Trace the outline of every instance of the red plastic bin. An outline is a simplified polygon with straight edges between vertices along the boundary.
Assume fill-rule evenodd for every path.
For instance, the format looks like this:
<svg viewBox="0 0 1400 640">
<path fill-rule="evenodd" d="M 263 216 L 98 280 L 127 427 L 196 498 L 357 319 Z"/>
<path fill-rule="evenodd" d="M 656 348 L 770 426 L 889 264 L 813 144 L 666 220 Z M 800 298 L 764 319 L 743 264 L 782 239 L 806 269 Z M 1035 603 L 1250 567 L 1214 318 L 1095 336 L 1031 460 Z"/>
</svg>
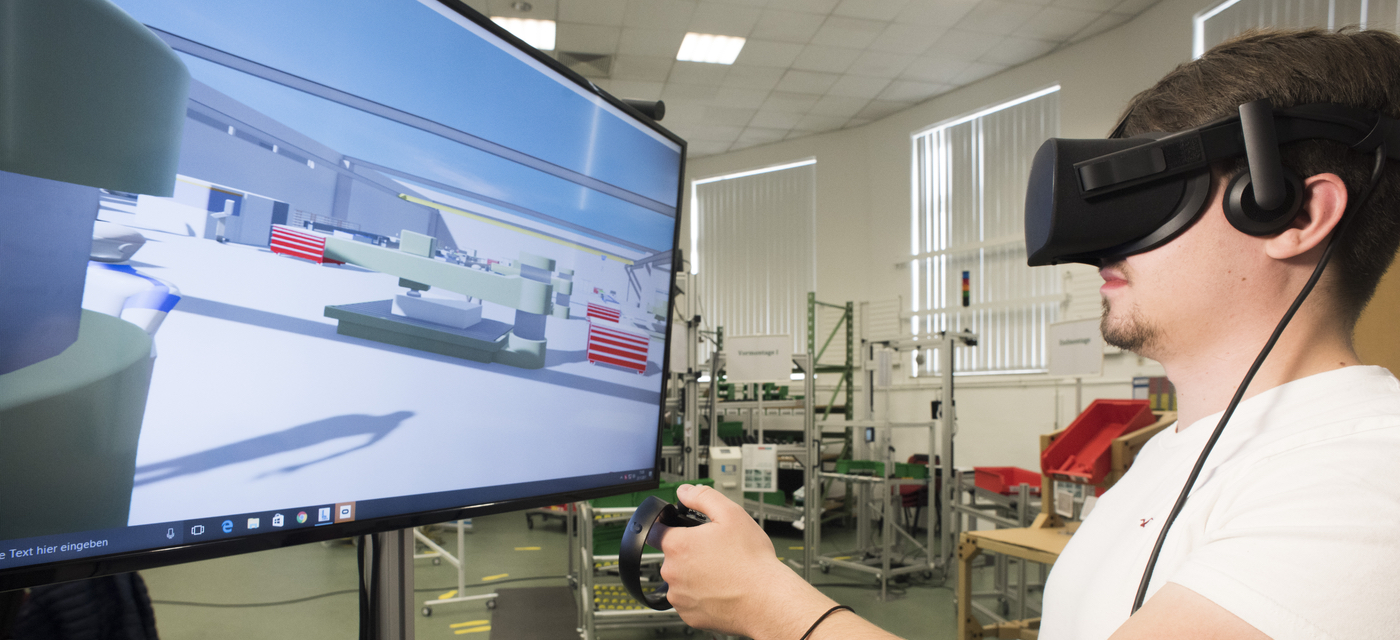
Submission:
<svg viewBox="0 0 1400 640">
<path fill-rule="evenodd" d="M 1148 400 L 1101 400 L 1094 400 L 1087 409 L 1074 420 L 1065 432 L 1042 453 L 1041 460 L 1044 473 L 1056 478 L 1080 483 L 1097 485 L 1103 482 L 1110 470 L 1111 462 L 1110 444 L 1116 438 L 1154 423 L 1156 419 L 1150 408 Z"/>
<path fill-rule="evenodd" d="M 1031 495 L 1040 495 L 1041 489 L 1041 474 L 1018 467 L 974 467 L 975 483 L 978 488 L 1003 495 L 1011 495 L 1016 492 L 1020 484 L 1029 484 Z"/>
</svg>

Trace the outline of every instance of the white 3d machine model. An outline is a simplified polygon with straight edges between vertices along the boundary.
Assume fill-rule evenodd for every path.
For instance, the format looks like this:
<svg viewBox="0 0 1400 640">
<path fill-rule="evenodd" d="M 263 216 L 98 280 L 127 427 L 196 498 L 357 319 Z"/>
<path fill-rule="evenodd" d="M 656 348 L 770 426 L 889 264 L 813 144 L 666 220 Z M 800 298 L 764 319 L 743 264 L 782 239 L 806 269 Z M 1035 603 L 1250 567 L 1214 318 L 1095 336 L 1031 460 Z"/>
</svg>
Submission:
<svg viewBox="0 0 1400 640">
<path fill-rule="evenodd" d="M 274 235 L 296 235 L 295 242 L 310 244 L 317 260 L 340 262 L 399 277 L 399 284 L 410 291 L 390 300 L 326 306 L 325 316 L 338 320 L 338 334 L 487 363 L 494 362 L 525 369 L 544 368 L 546 351 L 546 318 L 551 315 L 567 320 L 572 270 L 554 274 L 556 263 L 551 259 L 521 251 L 516 266 L 493 264 L 482 266 L 463 265 L 436 258 L 436 238 L 404 229 L 397 249 L 284 227 L 274 230 Z M 481 300 L 515 309 L 514 325 L 482 318 Z M 420 293 L 434 287 L 466 296 L 472 300 L 425 299 Z M 557 291 L 563 304 L 554 302 Z"/>
</svg>

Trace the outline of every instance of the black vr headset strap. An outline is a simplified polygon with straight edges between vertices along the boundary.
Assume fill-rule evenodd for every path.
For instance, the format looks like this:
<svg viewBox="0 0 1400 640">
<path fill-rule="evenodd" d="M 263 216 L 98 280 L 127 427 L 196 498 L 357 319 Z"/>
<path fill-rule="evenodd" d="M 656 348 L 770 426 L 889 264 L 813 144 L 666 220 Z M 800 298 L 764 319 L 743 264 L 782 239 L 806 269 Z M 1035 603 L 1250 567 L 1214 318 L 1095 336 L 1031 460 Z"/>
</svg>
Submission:
<svg viewBox="0 0 1400 640">
<path fill-rule="evenodd" d="M 1202 169 L 1216 161 L 1245 155 L 1250 151 L 1241 117 L 1236 115 L 1131 148 L 1075 163 L 1082 197 L 1092 200 L 1120 191 Z M 1256 125 L 1254 134 L 1266 129 L 1267 114 L 1272 113 L 1275 144 L 1267 145 L 1258 139 L 1255 146 L 1267 155 L 1264 149 L 1307 139 L 1324 139 L 1343 143 L 1358 151 L 1367 152 L 1383 145 L 1391 159 L 1400 160 L 1400 121 L 1362 109 L 1331 104 L 1308 105 L 1274 111 L 1266 99 L 1246 104 Z"/>
</svg>

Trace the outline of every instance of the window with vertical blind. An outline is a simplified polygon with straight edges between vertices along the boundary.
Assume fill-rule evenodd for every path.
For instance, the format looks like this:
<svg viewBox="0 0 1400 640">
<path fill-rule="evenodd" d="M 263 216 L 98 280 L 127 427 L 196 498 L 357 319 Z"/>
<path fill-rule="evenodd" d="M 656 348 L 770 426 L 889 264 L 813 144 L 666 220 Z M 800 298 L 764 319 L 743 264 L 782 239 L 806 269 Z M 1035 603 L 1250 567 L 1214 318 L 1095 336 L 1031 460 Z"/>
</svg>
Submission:
<svg viewBox="0 0 1400 640">
<path fill-rule="evenodd" d="M 999 373 L 1042 371 L 1046 368 L 1045 328 L 1057 319 L 1063 297 L 1056 269 L 1027 267 L 1024 243 L 1024 201 L 1029 169 L 1034 153 L 1045 140 L 1059 134 L 1058 85 L 916 133 L 913 137 L 913 202 L 911 225 L 911 311 L 908 325 L 916 338 L 948 330 L 972 330 L 980 335 L 979 345 L 957 351 L 955 367 L 958 372 Z M 937 360 L 929 353 L 911 368 L 915 376 L 936 374 Z"/>
<path fill-rule="evenodd" d="M 692 181 L 691 218 L 691 270 L 704 324 L 710 328 L 723 327 L 726 335 L 792 335 L 794 353 L 806 352 L 806 293 L 816 290 L 815 259 L 815 194 L 816 160 L 801 162 Z"/>
<path fill-rule="evenodd" d="M 1267 27 L 1291 28 L 1320 27 L 1335 29 L 1346 26 L 1355 26 L 1395 31 L 1400 22 L 1400 0 L 1227 0 L 1197 15 L 1194 20 L 1193 57 L 1199 57 L 1208 49 L 1249 29 Z"/>
</svg>

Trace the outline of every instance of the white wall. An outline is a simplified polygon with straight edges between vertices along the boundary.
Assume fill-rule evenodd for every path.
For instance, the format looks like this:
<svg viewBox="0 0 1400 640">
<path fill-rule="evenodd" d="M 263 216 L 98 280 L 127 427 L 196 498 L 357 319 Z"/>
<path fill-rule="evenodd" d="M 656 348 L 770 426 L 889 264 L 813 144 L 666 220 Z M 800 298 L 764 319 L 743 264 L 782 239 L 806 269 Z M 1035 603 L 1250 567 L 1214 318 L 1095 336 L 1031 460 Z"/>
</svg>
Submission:
<svg viewBox="0 0 1400 640">
<path fill-rule="evenodd" d="M 817 159 L 817 293 L 822 301 L 885 300 L 907 294 L 911 197 L 911 134 L 927 127 L 1059 83 L 1062 137 L 1102 137 L 1111 130 L 1127 100 L 1191 56 L 1192 15 L 1214 3 L 1209 0 L 1163 0 L 1122 26 L 862 127 L 811 136 L 690 161 L 686 177 L 690 180 L 809 158 Z M 1073 419 L 1074 382 L 1040 376 L 963 377 L 958 385 L 960 427 L 956 466 L 1014 465 L 1038 470 L 1037 435 Z M 1132 375 L 1163 375 L 1159 365 L 1125 354 L 1108 357 L 1103 378 L 1084 381 L 1084 403 L 1095 397 L 1130 397 Z M 920 385 L 891 392 L 890 415 L 895 419 L 924 419 L 937 387 Z M 924 449 L 911 434 L 896 439 L 900 457 Z M 682 226 L 682 247 L 689 247 L 687 221 Z"/>
</svg>

